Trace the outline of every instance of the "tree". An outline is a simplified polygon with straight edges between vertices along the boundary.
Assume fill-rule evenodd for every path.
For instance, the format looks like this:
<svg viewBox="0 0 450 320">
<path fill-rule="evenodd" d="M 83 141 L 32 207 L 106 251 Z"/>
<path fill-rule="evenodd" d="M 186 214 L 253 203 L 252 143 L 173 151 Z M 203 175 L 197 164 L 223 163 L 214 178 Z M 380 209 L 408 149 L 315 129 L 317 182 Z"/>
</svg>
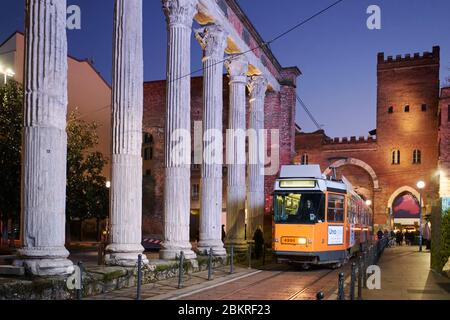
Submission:
<svg viewBox="0 0 450 320">
<path fill-rule="evenodd" d="M 23 90 L 21 85 L 13 80 L 9 80 L 6 84 L 0 87 L 0 175 L 1 179 L 0 188 L 0 214 L 3 226 L 2 235 L 3 241 L 7 240 L 8 234 L 7 224 L 10 219 L 13 223 L 19 221 L 20 213 L 21 158 L 21 141 L 23 114 Z"/>
<path fill-rule="evenodd" d="M 80 119 L 79 112 L 75 111 L 70 114 L 67 126 L 68 141 L 67 158 L 67 174 L 66 207 L 67 221 L 69 222 L 76 218 L 83 220 L 93 218 L 97 219 L 97 230 L 100 221 L 108 216 L 108 196 L 109 192 L 106 186 L 106 180 L 101 173 L 107 161 L 101 153 L 92 150 L 98 145 L 98 136 L 96 131 L 99 126 L 95 123 L 88 123 Z M 21 169 L 22 134 L 23 122 L 23 87 L 14 80 L 10 80 L 0 88 L 0 217 L 3 225 L 2 236 L 5 241 L 8 235 L 7 225 L 9 220 L 18 223 L 20 216 Z"/>
<path fill-rule="evenodd" d="M 68 143 L 67 168 L 66 213 L 68 223 L 76 219 L 80 220 L 80 228 L 83 221 L 87 219 L 95 218 L 97 221 L 97 226 L 98 240 L 100 237 L 100 231 L 99 229 L 100 221 L 108 217 L 109 191 L 106 185 L 106 178 L 102 175 L 102 171 L 107 162 L 104 156 L 100 152 L 92 150 L 98 145 L 98 139 L 97 130 L 98 126 L 95 122 L 89 123 L 81 119 L 77 109 L 69 115 L 69 120 L 67 125 Z"/>
</svg>

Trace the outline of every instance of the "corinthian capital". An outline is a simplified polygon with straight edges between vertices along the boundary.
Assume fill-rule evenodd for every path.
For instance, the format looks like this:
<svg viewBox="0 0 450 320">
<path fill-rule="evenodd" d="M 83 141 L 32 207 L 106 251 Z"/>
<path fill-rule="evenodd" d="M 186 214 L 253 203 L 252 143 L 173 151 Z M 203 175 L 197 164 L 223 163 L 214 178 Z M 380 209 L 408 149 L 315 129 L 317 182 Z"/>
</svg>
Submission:
<svg viewBox="0 0 450 320">
<path fill-rule="evenodd" d="M 198 0 L 162 0 L 163 10 L 165 14 L 167 23 L 169 25 L 181 25 L 187 27 L 192 27 L 193 19 L 197 11 L 197 6 Z"/>
<path fill-rule="evenodd" d="M 227 43 L 227 37 L 228 35 L 221 26 L 217 25 L 208 25 L 208 26 L 195 30 L 195 35 L 197 40 L 198 40 L 204 51 L 204 58 L 206 59 L 210 58 L 223 59 L 224 53 Z"/>
<path fill-rule="evenodd" d="M 232 80 L 237 77 L 241 77 L 246 79 L 248 71 L 248 62 L 245 57 L 241 54 L 236 54 L 238 55 L 233 55 L 229 56 L 225 62 L 225 67 L 226 67 L 231 79 Z"/>
<path fill-rule="evenodd" d="M 267 79 L 263 76 L 259 75 L 257 76 L 253 76 L 249 77 L 248 86 L 249 91 L 250 93 L 251 99 L 260 99 L 265 97 L 266 92 L 268 84 L 268 83 Z"/>
</svg>

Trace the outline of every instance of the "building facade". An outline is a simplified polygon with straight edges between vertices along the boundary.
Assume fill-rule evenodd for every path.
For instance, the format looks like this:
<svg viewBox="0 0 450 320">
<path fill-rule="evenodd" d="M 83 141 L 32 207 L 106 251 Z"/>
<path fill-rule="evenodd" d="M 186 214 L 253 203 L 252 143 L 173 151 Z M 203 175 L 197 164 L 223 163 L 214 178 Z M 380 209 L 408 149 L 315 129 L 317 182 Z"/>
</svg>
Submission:
<svg viewBox="0 0 450 320">
<path fill-rule="evenodd" d="M 439 191 L 442 202 L 443 210 L 448 210 L 450 207 L 450 87 L 445 87 L 441 89 L 440 102 L 440 109 L 439 118 L 440 122 L 439 135 L 439 160 L 440 182 L 440 187 Z"/>
<path fill-rule="evenodd" d="M 81 118 L 88 122 L 96 122 L 99 126 L 97 130 L 99 138 L 99 143 L 96 149 L 109 159 L 111 152 L 111 141 L 110 137 L 111 127 L 111 87 L 98 72 L 89 60 L 81 60 L 71 56 L 67 56 L 68 72 L 68 101 L 67 114 L 77 110 Z M 24 45 L 24 34 L 20 32 L 15 32 L 0 45 L 0 64 L 5 69 L 10 69 L 12 72 L 10 77 L 19 83 L 23 85 L 25 48 Z M 109 160 L 102 173 L 110 181 L 110 162 Z"/>
<path fill-rule="evenodd" d="M 375 130 L 370 131 L 368 137 L 333 138 L 328 137 L 323 130 L 312 133 L 299 133 L 296 138 L 296 163 L 318 163 L 326 174 L 331 171 L 330 167 L 336 167 L 339 175 L 343 175 L 350 180 L 359 194 L 364 198 L 372 201 L 375 227 L 390 228 L 394 227 L 394 223 L 405 224 L 417 224 L 420 198 L 421 193 L 424 216 L 431 214 L 431 205 L 435 199 L 439 199 L 439 173 L 438 169 L 439 151 L 448 149 L 448 137 L 444 137 L 446 130 L 441 130 L 441 143 L 438 139 L 440 94 L 439 89 L 439 47 L 433 47 L 432 52 L 385 58 L 384 53 L 378 53 L 377 74 L 377 126 Z M 421 191 L 417 187 L 417 181 L 425 181 L 425 188 Z"/>
</svg>

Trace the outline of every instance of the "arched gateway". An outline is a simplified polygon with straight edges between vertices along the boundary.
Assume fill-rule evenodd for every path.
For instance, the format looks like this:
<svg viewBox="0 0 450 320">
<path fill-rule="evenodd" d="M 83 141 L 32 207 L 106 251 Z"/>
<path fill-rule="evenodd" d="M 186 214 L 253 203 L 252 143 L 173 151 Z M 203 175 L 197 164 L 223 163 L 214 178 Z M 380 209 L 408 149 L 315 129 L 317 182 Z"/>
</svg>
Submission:
<svg viewBox="0 0 450 320">
<path fill-rule="evenodd" d="M 379 181 L 377 176 L 375 172 L 371 166 L 365 162 L 361 160 L 354 158 L 349 158 L 341 159 L 334 162 L 324 171 L 324 174 L 328 175 L 331 171 L 332 166 L 333 167 L 337 168 L 346 165 L 353 165 L 358 166 L 362 168 L 368 172 L 372 179 L 373 183 L 374 189 L 378 189 L 379 187 Z"/>
</svg>

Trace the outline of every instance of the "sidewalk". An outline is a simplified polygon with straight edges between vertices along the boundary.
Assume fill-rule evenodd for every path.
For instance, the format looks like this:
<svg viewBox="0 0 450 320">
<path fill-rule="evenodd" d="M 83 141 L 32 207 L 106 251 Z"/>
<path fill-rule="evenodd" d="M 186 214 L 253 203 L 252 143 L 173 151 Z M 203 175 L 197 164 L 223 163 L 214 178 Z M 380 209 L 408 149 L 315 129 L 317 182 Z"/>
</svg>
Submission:
<svg viewBox="0 0 450 320">
<path fill-rule="evenodd" d="M 381 290 L 372 290 L 364 289 L 362 296 L 364 300 L 450 300 L 450 279 L 436 273 L 430 269 L 430 252 L 424 248 L 422 252 L 418 252 L 418 246 L 396 246 L 398 247 L 386 248 L 378 264 L 381 270 Z"/>
<path fill-rule="evenodd" d="M 239 280 L 261 272 L 260 270 L 237 267 L 235 269 L 235 273 L 229 275 L 229 267 L 225 266 L 214 270 L 212 281 L 208 281 L 208 272 L 204 271 L 191 274 L 185 274 L 183 278 L 183 287 L 178 290 L 178 277 L 163 280 L 148 284 L 142 285 L 141 296 L 141 300 L 173 300 L 180 299 L 198 292 L 213 288 L 219 285 Z M 118 290 L 107 293 L 85 298 L 84 300 L 132 300 L 136 299 L 137 287 L 131 287 L 124 289 Z"/>
</svg>

